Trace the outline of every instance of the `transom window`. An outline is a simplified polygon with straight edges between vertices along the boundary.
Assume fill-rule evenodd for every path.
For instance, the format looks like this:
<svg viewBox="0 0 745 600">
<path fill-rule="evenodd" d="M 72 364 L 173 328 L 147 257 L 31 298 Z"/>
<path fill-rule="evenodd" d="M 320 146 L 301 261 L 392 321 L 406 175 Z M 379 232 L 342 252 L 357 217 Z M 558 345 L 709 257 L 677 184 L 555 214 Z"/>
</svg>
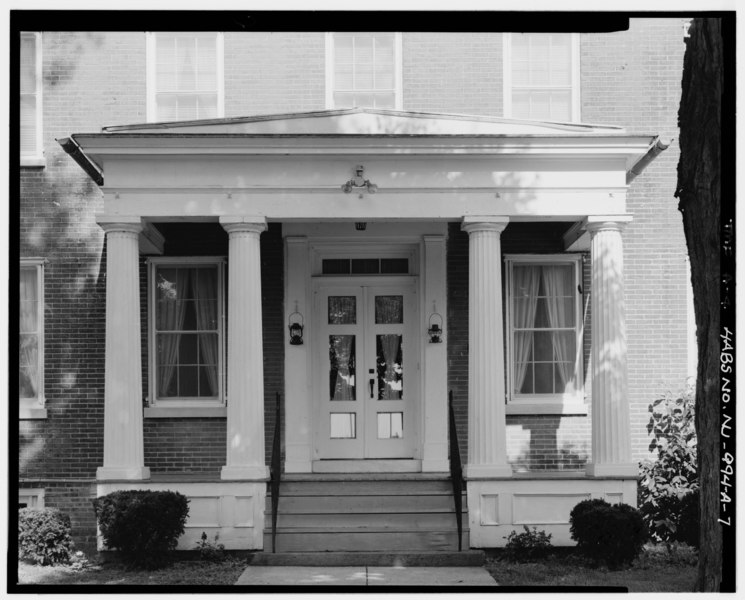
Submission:
<svg viewBox="0 0 745 600">
<path fill-rule="evenodd" d="M 223 117 L 223 36 L 219 33 L 157 33 L 148 34 L 148 121 L 177 121 Z"/>
<path fill-rule="evenodd" d="M 509 374 L 509 396 L 512 401 L 559 401 L 578 398 L 581 394 L 582 348 L 582 324 L 580 295 L 578 289 L 580 278 L 580 258 L 552 255 L 547 257 L 507 257 L 508 296 Z"/>
<path fill-rule="evenodd" d="M 409 270 L 409 258 L 333 258 L 333 259 L 322 259 L 322 275 L 359 275 L 382 274 L 408 274 Z"/>
<path fill-rule="evenodd" d="M 210 259 L 173 262 L 166 259 L 151 259 L 151 347 L 152 367 L 150 376 L 151 396 L 157 405 L 178 402 L 194 405 L 214 404 L 223 401 L 223 335 L 222 262 Z"/>
<path fill-rule="evenodd" d="M 33 418 L 46 416 L 43 411 L 44 401 L 44 376 L 43 372 L 44 358 L 43 261 L 34 259 L 21 260 L 20 275 L 19 319 L 19 393 L 21 418 Z"/>
<path fill-rule="evenodd" d="M 567 122 L 579 120 L 579 38 L 577 34 L 535 33 L 505 34 L 505 63 L 504 67 L 505 79 L 504 91 L 505 116 L 515 118 Z"/>
<path fill-rule="evenodd" d="M 41 34 L 37 32 L 21 32 L 20 59 L 20 149 L 22 165 L 37 165 L 42 158 L 42 146 L 41 81 Z"/>
<path fill-rule="evenodd" d="M 327 35 L 327 108 L 342 108 L 361 107 L 401 109 L 400 33 L 344 33 L 334 32 Z"/>
</svg>

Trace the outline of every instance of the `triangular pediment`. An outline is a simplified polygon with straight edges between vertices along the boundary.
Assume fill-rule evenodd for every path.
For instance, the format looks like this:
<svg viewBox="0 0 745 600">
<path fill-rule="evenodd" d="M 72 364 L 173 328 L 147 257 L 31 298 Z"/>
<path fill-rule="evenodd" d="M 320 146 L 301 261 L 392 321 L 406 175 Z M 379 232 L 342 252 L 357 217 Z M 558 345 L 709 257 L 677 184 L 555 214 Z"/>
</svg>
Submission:
<svg viewBox="0 0 745 600">
<path fill-rule="evenodd" d="M 105 133 L 162 134 L 250 135 L 394 135 L 407 136 L 426 135 L 507 136 L 600 134 L 604 135 L 624 134 L 623 128 L 609 126 L 572 123 L 560 123 L 463 115 L 399 111 L 378 109 L 355 108 L 347 109 L 246 117 L 116 126 L 103 128 Z"/>
</svg>

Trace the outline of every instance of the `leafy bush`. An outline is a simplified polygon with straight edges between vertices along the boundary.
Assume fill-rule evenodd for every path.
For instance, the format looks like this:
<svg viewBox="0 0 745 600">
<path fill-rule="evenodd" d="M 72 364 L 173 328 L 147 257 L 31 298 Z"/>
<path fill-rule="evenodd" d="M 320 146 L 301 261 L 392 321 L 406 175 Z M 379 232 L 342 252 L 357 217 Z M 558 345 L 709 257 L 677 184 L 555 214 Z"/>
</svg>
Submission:
<svg viewBox="0 0 745 600">
<path fill-rule="evenodd" d="M 549 553 L 552 547 L 550 541 L 552 534 L 546 534 L 544 530 L 538 531 L 534 526 L 532 532 L 526 525 L 523 525 L 524 533 L 519 534 L 514 530 L 506 537 L 507 541 L 505 548 L 505 557 L 512 562 L 522 562 L 545 557 Z"/>
<path fill-rule="evenodd" d="M 105 544 L 108 548 L 120 551 L 126 563 L 136 568 L 154 569 L 167 565 L 171 560 L 171 552 L 176 548 L 178 539 L 184 532 L 184 528 L 188 513 L 188 498 L 176 492 L 135 490 L 114 492 L 93 501 L 95 512 Z"/>
<path fill-rule="evenodd" d="M 197 549 L 202 560 L 213 562 L 219 562 L 225 559 L 224 545 L 218 542 L 219 538 L 219 534 L 215 533 L 214 542 L 210 542 L 205 532 L 202 532 L 201 540 L 196 545 Z"/>
<path fill-rule="evenodd" d="M 679 530 L 699 527 L 697 513 L 689 514 L 695 518 L 694 522 L 681 522 L 684 497 L 698 489 L 697 466 L 697 442 L 694 424 L 694 407 L 695 395 L 692 387 L 688 385 L 687 389 L 676 396 L 669 395 L 657 399 L 649 406 L 650 418 L 646 431 L 653 437 L 648 450 L 656 455 L 655 460 L 645 460 L 640 463 L 640 475 L 638 504 L 653 540 L 669 543 L 682 540 Z"/>
<path fill-rule="evenodd" d="M 18 511 L 18 558 L 27 561 L 43 565 L 50 565 L 69 562 L 74 544 L 71 538 L 71 524 L 69 516 L 55 509 L 39 509 L 23 508 Z"/>
<path fill-rule="evenodd" d="M 614 568 L 631 563 L 639 554 L 648 537 L 648 533 L 640 512 L 636 509 L 626 504 L 611 505 L 603 500 L 594 499 L 582 501 L 570 512 L 570 535 L 577 543 L 578 550 L 592 561 Z"/>
</svg>

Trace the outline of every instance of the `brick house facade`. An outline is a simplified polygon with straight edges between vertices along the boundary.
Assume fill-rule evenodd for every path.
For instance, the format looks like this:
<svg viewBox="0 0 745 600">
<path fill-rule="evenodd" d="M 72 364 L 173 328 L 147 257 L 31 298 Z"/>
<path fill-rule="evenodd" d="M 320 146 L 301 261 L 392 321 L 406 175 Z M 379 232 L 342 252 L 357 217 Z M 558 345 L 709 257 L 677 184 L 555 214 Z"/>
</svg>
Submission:
<svg viewBox="0 0 745 600">
<path fill-rule="evenodd" d="M 95 545 L 96 532 L 90 499 L 117 488 L 179 489 L 191 496 L 194 523 L 181 547 L 188 548 L 203 529 L 224 531 L 230 548 L 262 548 L 266 476 L 275 424 L 275 394 L 285 399 L 281 428 L 285 475 L 321 473 L 323 459 L 346 460 L 341 471 L 369 474 L 365 458 L 389 475 L 402 470 L 388 459 L 407 460 L 402 471 L 448 478 L 445 393 L 452 389 L 460 449 L 467 472 L 471 546 L 497 546 L 518 521 L 542 524 L 566 539 L 566 518 L 562 514 L 536 517 L 550 499 L 595 496 L 636 502 L 631 465 L 646 455 L 648 405 L 656 396 L 681 387 L 689 373 L 690 337 L 685 240 L 673 195 L 678 157 L 676 120 L 684 46 L 683 18 L 631 19 L 628 31 L 573 35 L 570 125 L 556 125 L 557 118 L 515 119 L 518 96 L 505 91 L 505 80 L 518 87 L 504 54 L 519 52 L 505 33 L 403 33 L 393 36 L 395 106 L 345 112 L 327 83 L 334 67 L 330 48 L 342 42 L 323 32 L 223 33 L 218 36 L 218 113 L 191 128 L 187 118 L 172 126 L 133 125 L 153 122 L 152 33 L 45 31 L 27 40 L 37 62 L 40 147 L 20 160 L 20 251 L 21 264 L 41 275 L 42 331 L 35 335 L 42 354 L 34 404 L 22 401 L 19 416 L 19 488 L 70 514 L 78 543 Z M 415 336 L 422 371 L 434 364 L 436 387 L 425 372 L 411 391 L 419 398 L 438 398 L 435 410 L 422 400 L 412 418 L 420 425 L 412 434 L 408 413 L 401 413 L 403 434 L 395 434 L 398 409 L 386 409 L 388 439 L 412 435 L 416 447 L 390 455 L 318 452 L 316 437 L 297 438 L 305 423 L 323 429 L 316 404 L 300 408 L 302 387 L 312 388 L 323 367 L 312 361 L 320 334 L 337 339 L 350 334 L 321 325 L 312 297 L 367 297 L 351 291 L 350 280 L 327 296 L 312 277 L 326 275 L 324 261 L 357 257 L 342 251 L 357 234 L 360 260 L 378 258 L 387 245 L 401 242 L 391 259 L 411 258 L 404 274 L 415 281 L 417 329 L 394 335 Z M 224 354 L 218 362 L 223 386 L 255 385 L 245 413 L 235 417 L 236 403 L 197 404 L 189 408 L 153 401 L 157 375 L 154 284 L 160 259 L 220 260 L 219 276 L 237 287 L 235 252 L 258 269 L 260 295 L 241 307 L 259 310 L 261 336 L 249 336 L 262 359 L 262 374 L 250 381 L 231 380 L 233 315 L 230 284 L 222 287 L 225 326 L 217 326 Z M 511 408 L 504 359 L 516 352 L 508 328 L 509 293 L 492 305 L 473 308 L 474 272 L 468 266 L 482 232 L 501 253 L 497 291 L 505 289 L 525 256 L 571 256 L 576 263 L 577 304 L 582 323 L 577 325 L 581 408 Z M 627 406 L 626 450 L 606 449 L 608 462 L 619 470 L 593 472 L 593 433 L 610 425 L 606 416 L 593 426 L 592 348 L 596 333 L 591 307 L 595 290 L 590 230 L 622 232 L 622 256 L 607 247 L 612 260 L 622 257 L 627 375 L 623 397 L 609 396 Z M 107 316 L 107 260 L 131 261 L 133 244 L 139 247 L 133 274 L 119 284 L 139 284 L 132 343 L 109 339 L 113 344 L 140 344 L 133 366 L 140 374 L 139 432 L 117 443 L 141 445 L 141 456 L 112 458 L 105 437 L 117 423 L 106 395 Z M 247 204 L 232 203 L 231 192 L 212 208 L 199 193 L 210 187 L 210 169 L 237 182 L 240 167 L 219 167 L 241 153 L 265 160 L 278 199 L 300 193 L 327 199 L 332 207 L 316 216 L 260 212 L 236 182 L 230 189 Z M 417 181 L 396 183 L 397 170 L 378 156 L 400 157 L 418 134 L 432 156 L 437 143 L 478 163 L 480 154 L 505 155 L 515 170 L 495 169 L 490 189 L 477 167 L 451 167 L 449 181 L 425 164 L 411 162 Z M 599 211 L 558 209 L 556 213 L 498 210 L 486 214 L 480 194 L 524 201 L 516 191 L 522 173 L 533 173 L 536 197 L 575 185 L 572 176 L 585 175 Z M 498 343 L 487 341 L 482 359 L 499 358 L 496 379 L 481 400 L 474 399 L 474 350 L 496 305 L 504 318 Z M 261 465 L 241 461 L 257 447 L 234 450 L 235 423 L 254 422 L 263 413 Z M 300 144 L 316 136 L 317 173 L 304 169 L 302 156 L 283 169 L 270 156 L 286 151 L 283 140 Z M 339 202 L 357 198 L 340 190 L 359 162 L 377 191 L 333 216 Z M 136 217 L 125 199 L 169 185 L 183 197 L 183 216 L 174 215 L 172 198 L 136 200 L 144 210 Z M 562 167 L 530 166 L 529 147 L 539 137 Z M 180 136 L 197 171 L 193 177 L 168 160 L 178 153 L 168 140 Z M 306 347 L 288 345 L 288 322 L 298 312 L 306 323 Z M 496 450 L 477 426 L 478 418 L 503 419 Z M 426 334 L 435 314 L 445 326 L 444 344 L 435 348 Z M 565 150 L 568 137 L 588 156 L 602 166 L 589 169 Z M 438 193 L 467 209 L 426 213 Z M 298 275 L 308 255 L 316 256 L 320 270 Z M 470 187 L 459 196 L 450 189 L 459 172 Z M 644 159 L 660 138 L 668 146 L 647 165 Z M 509 398 L 494 417 L 493 392 L 499 390 Z M 228 150 L 242 134 L 253 150 Z M 386 188 L 396 188 L 400 201 L 386 206 Z M 524 498 L 522 521 L 508 499 Z M 353 335 L 392 335 L 373 326 Z M 467 150 L 447 144 L 470 135 Z M 337 421 L 333 440 L 350 435 Z M 422 215 L 402 217 L 407 202 Z M 370 276 L 362 287 L 373 289 L 382 281 Z M 371 152 L 371 140 L 392 139 Z M 368 223 L 365 232 L 354 230 L 355 221 Z M 507 138 L 515 147 L 493 150 Z M 127 165 L 141 167 L 140 179 Z"/>
</svg>

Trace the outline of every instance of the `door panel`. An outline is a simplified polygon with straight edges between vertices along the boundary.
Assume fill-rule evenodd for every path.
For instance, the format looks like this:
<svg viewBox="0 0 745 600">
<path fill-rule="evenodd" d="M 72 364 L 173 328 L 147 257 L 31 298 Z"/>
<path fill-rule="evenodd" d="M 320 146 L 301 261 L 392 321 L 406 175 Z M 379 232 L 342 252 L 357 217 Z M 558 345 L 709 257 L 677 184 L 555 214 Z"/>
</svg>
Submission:
<svg viewBox="0 0 745 600">
<path fill-rule="evenodd" d="M 320 389 L 316 392 L 320 397 L 318 448 L 320 458 L 352 459 L 357 458 L 413 458 L 416 445 L 416 427 L 415 412 L 418 401 L 418 345 L 414 332 L 417 321 L 416 286 L 410 281 L 404 284 L 324 286 L 316 292 L 316 314 L 320 321 L 319 334 Z"/>
</svg>

